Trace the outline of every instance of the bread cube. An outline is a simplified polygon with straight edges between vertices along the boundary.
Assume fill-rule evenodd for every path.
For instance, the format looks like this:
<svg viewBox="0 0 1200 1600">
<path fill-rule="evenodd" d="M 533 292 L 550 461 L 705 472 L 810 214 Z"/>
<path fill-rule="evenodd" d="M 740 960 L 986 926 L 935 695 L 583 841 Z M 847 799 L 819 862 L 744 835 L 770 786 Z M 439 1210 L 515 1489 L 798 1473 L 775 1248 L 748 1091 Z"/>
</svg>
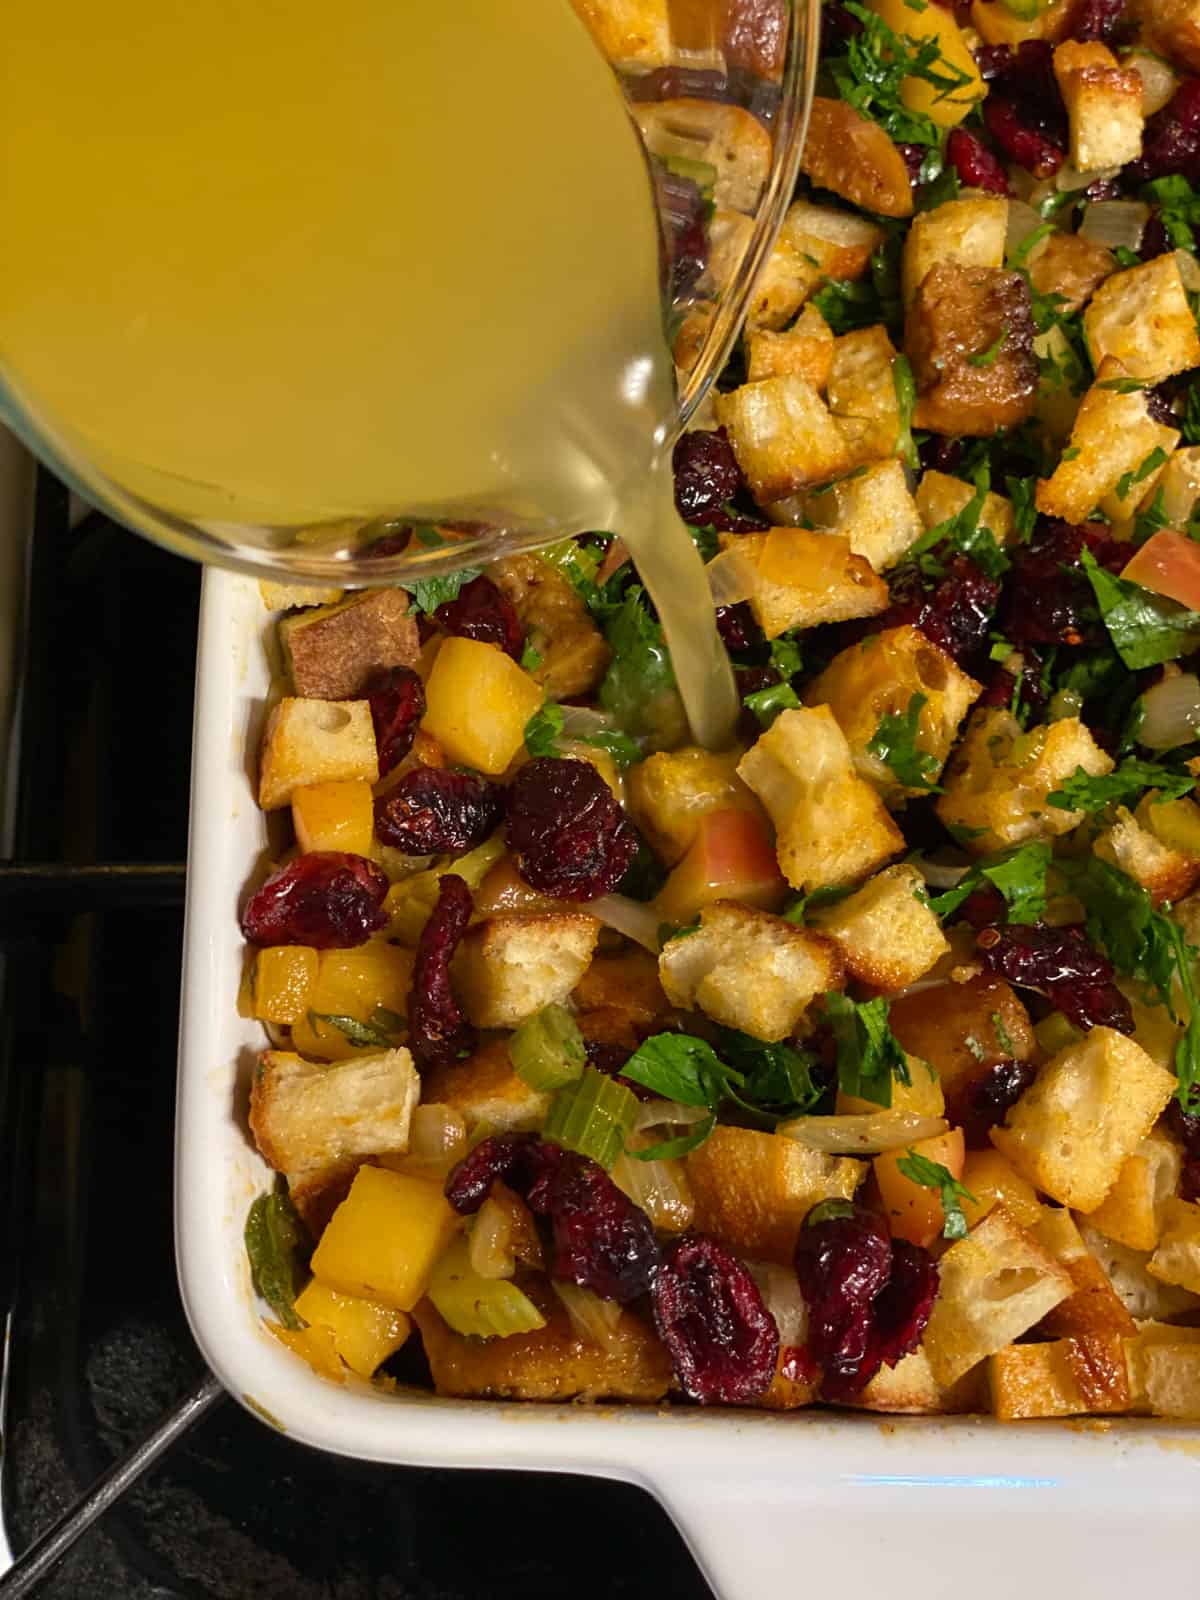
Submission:
<svg viewBox="0 0 1200 1600">
<path fill-rule="evenodd" d="M 1079 42 L 1070 39 L 1054 48 L 1053 68 L 1068 113 L 1071 160 L 1081 173 L 1122 166 L 1141 156 L 1143 123 L 1141 78 L 1133 68 L 1121 68 L 1112 52 L 1100 41 Z"/>
<path fill-rule="evenodd" d="M 918 1347 L 892 1367 L 883 1366 L 857 1395 L 840 1400 L 839 1404 L 851 1409 L 897 1415 L 950 1415 L 987 1410 L 985 1387 L 970 1373 L 953 1386 L 943 1386 L 935 1380 L 924 1347 Z"/>
<path fill-rule="evenodd" d="M 661 159 L 681 158 L 713 167 L 716 174 L 712 198 L 716 208 L 751 214 L 757 210 L 771 164 L 772 139 L 759 119 L 742 107 L 722 101 L 687 97 L 635 103 L 629 107 L 649 151 Z"/>
<path fill-rule="evenodd" d="M 586 695 L 597 686 L 611 660 L 611 650 L 569 579 L 536 555 L 515 555 L 489 566 L 487 574 L 513 604 L 526 633 L 527 642 L 541 659 L 539 665 L 529 670 L 529 675 L 554 701 Z"/>
<path fill-rule="evenodd" d="M 801 496 L 796 519 L 848 539 L 852 554 L 864 558 L 877 573 L 882 573 L 898 563 L 922 532 L 921 518 L 908 485 L 904 467 L 898 459 L 892 459 L 863 465 L 845 477 Z M 781 507 L 792 503 L 783 501 L 772 507 L 772 515 L 785 522 L 793 521 L 792 515 L 781 515 Z"/>
<path fill-rule="evenodd" d="M 862 216 L 801 200 L 790 205 L 775 245 L 751 293 L 746 325 L 749 330 L 760 328 L 778 329 L 790 321 L 807 297 L 827 279 L 854 280 L 866 273 L 871 255 L 883 241 L 883 230 Z"/>
<path fill-rule="evenodd" d="M 1039 1326 L 1039 1332 L 1048 1336 L 1087 1339 L 1131 1336 L 1136 1331 L 1132 1316 L 1114 1289 L 1103 1267 L 1087 1248 L 1071 1212 L 1063 1208 L 1043 1207 L 1036 1223 L 1029 1231 L 1069 1273 L 1074 1287 L 1071 1295 L 1050 1311 Z"/>
<path fill-rule="evenodd" d="M 657 959 L 646 950 L 628 948 L 619 953 L 596 955 L 574 990 L 573 1003 L 580 1012 L 598 1009 L 615 1009 L 624 1013 L 631 1022 L 650 1032 L 661 1031 L 656 1025 L 666 1018 L 671 1009 L 660 983 Z"/>
<path fill-rule="evenodd" d="M 1124 1342 L 1131 1393 L 1131 1409 L 1135 1414 L 1172 1416 L 1187 1420 L 1200 1420 L 1200 1328 L 1179 1326 L 1153 1321 L 1139 1322 L 1136 1336 Z"/>
<path fill-rule="evenodd" d="M 765 504 L 783 498 L 808 485 L 826 481 L 853 466 L 851 451 L 839 428 L 814 385 L 798 374 L 745 384 L 732 392 L 715 396 L 717 421 L 726 428 L 739 464 L 756 499 Z"/>
<path fill-rule="evenodd" d="M 535 1400 L 551 1402 L 616 1400 L 650 1403 L 664 1398 L 673 1375 L 669 1355 L 650 1327 L 631 1310 L 623 1308 L 603 1347 L 576 1334 L 561 1302 L 544 1279 L 530 1277 L 518 1284 L 545 1318 L 545 1326 L 533 1332 L 485 1340 L 453 1333 L 429 1301 L 420 1302 L 412 1314 L 419 1330 L 437 1394 L 448 1397 Z"/>
<path fill-rule="evenodd" d="M 856 771 L 894 804 L 904 796 L 923 792 L 902 787 L 891 767 L 868 749 L 886 715 L 906 715 L 914 695 L 924 696 L 917 723 L 917 745 L 932 758 L 930 781 L 936 781 L 958 734 L 960 724 L 983 688 L 914 626 L 906 625 L 870 635 L 840 652 L 805 690 L 804 699 L 810 705 L 828 704 L 850 746 Z"/>
<path fill-rule="evenodd" d="M 1028 1229 L 1036 1227 L 1041 1219 L 1041 1208 L 1032 1185 L 1022 1178 L 994 1148 L 968 1151 L 960 1181 L 973 1198 L 962 1198 L 962 1208 L 969 1227 L 973 1227 L 998 1205 L 1002 1205 L 1019 1225 Z"/>
<path fill-rule="evenodd" d="M 1167 847 L 1125 807 L 1117 807 L 1115 821 L 1099 835 L 1093 847 L 1094 853 L 1117 867 L 1144 887 L 1157 904 L 1175 901 L 1187 895 L 1200 877 L 1200 860 Z"/>
<path fill-rule="evenodd" d="M 480 1044 L 468 1058 L 428 1070 L 424 1080 L 423 1098 L 426 1103 L 443 1104 L 462 1115 L 470 1132 L 482 1123 L 497 1132 L 526 1131 L 539 1127 L 549 1106 L 550 1094 L 534 1090 L 514 1071 L 505 1040 L 493 1039 Z"/>
<path fill-rule="evenodd" d="M 1183 1288 L 1193 1294 L 1200 1294 L 1200 1205 L 1171 1196 L 1163 1203 L 1161 1232 L 1157 1245 L 1147 1264 L 1148 1274 L 1166 1284 Z"/>
<path fill-rule="evenodd" d="M 1008 208 L 1007 199 L 992 196 L 977 195 L 949 201 L 916 215 L 904 241 L 901 263 L 902 294 L 905 305 L 910 305 L 929 271 L 936 265 L 949 262 L 978 268 L 999 269 L 1004 263 Z"/>
<path fill-rule="evenodd" d="M 1178 1145 L 1161 1124 L 1151 1130 L 1124 1163 L 1112 1188 L 1103 1202 L 1088 1215 L 1091 1225 L 1106 1236 L 1135 1250 L 1153 1251 L 1158 1244 L 1163 1228 L 1167 1201 L 1178 1191 L 1183 1156 Z"/>
<path fill-rule="evenodd" d="M 471 1023 L 478 1028 L 514 1028 L 544 1006 L 565 1001 L 589 965 L 601 928 L 596 919 L 585 914 L 557 913 L 539 916 L 493 915 L 473 925 L 467 932 L 454 959 L 452 973 L 455 991 Z"/>
<path fill-rule="evenodd" d="M 249 1121 L 257 1147 L 271 1166 L 298 1179 L 348 1160 L 386 1152 L 401 1153 L 407 1149 L 410 1119 L 420 1097 L 420 1082 L 408 1049 L 369 1053 L 336 1065 L 317 1065 L 289 1052 L 267 1051 L 261 1057 L 252 1082 Z"/>
<path fill-rule="evenodd" d="M 1093 1227 L 1089 1217 L 1079 1217 L 1081 1234 L 1090 1251 L 1102 1265 L 1116 1293 L 1135 1319 L 1180 1317 L 1200 1309 L 1200 1299 L 1182 1287 L 1167 1284 L 1150 1275 L 1147 1268 L 1151 1254 L 1131 1249 L 1106 1237 Z"/>
<path fill-rule="evenodd" d="M 953 1384 L 979 1362 L 1001 1350 L 1035 1326 L 1054 1307 L 1072 1292 L 1070 1276 L 1001 1206 L 996 1208 L 965 1237 L 947 1250 L 940 1263 L 940 1287 L 924 1336 L 924 1346 L 935 1381 L 945 1386 Z"/>
<path fill-rule="evenodd" d="M 1175 1091 L 1175 1078 L 1156 1064 L 1137 1043 L 1112 1029 L 1097 1026 L 1080 1041 L 1055 1054 L 1041 1069 L 1035 1082 L 1010 1109 L 1004 1126 L 991 1129 L 991 1141 L 1028 1180 L 1053 1199 L 1087 1213 L 1100 1205 L 1116 1181 L 1122 1165 L 1144 1139 Z"/>
<path fill-rule="evenodd" d="M 824 390 L 828 383 L 834 355 L 834 334 L 814 305 L 804 307 L 797 321 L 785 331 L 779 332 L 764 328 L 750 331 L 747 337 L 748 354 L 747 365 L 748 379 L 753 382 L 768 378 L 800 374 L 819 390 Z"/>
<path fill-rule="evenodd" d="M 720 1125 L 715 1128 L 705 1143 L 686 1157 L 685 1167 L 696 1205 L 694 1228 L 713 1237 L 736 1253 L 791 1266 L 798 1231 L 809 1210 L 824 1199 L 851 1199 L 868 1172 L 867 1162 L 819 1153 L 783 1135 Z"/>
<path fill-rule="evenodd" d="M 835 340 L 826 399 L 830 409 L 839 422 L 855 418 L 871 425 L 852 434 L 856 463 L 893 457 L 898 449 L 900 425 L 899 407 L 893 379 L 893 368 L 896 352 L 883 325 L 854 330 Z"/>
<path fill-rule="evenodd" d="M 812 924 L 835 941 L 841 951 L 849 977 L 881 993 L 896 993 L 921 978 L 950 948 L 938 920 L 922 893 L 925 885 L 916 867 L 901 863 L 883 870 L 847 899 L 813 913 Z"/>
<path fill-rule="evenodd" d="M 849 540 L 838 535 L 797 528 L 773 528 L 770 532 L 721 536 L 722 548 L 735 549 L 742 560 L 753 564 L 754 586 L 750 595 L 751 609 L 769 639 L 795 627 L 805 628 L 882 613 L 889 603 L 889 589 L 864 558 L 852 553 Z"/>
<path fill-rule="evenodd" d="M 1139 21 L 1145 43 L 1158 52 L 1195 73 L 1200 73 L 1200 4 L 1195 0 L 1154 0 L 1154 4 L 1141 6 L 1139 10 Z"/>
<path fill-rule="evenodd" d="M 326 700 L 285 697 L 273 708 L 267 722 L 261 746 L 258 803 L 263 810 L 273 810 L 289 804 L 296 790 L 306 786 L 330 782 L 360 780 L 373 785 L 379 777 L 374 729 L 368 701 L 343 701 L 336 704 Z"/>
<path fill-rule="evenodd" d="M 730 902 L 714 902 L 701 909 L 699 930 L 666 942 L 659 957 L 659 973 L 664 991 L 674 1006 L 698 1007 L 714 1020 L 763 1040 L 778 1041 L 793 1033 L 814 996 L 842 986 L 844 969 L 836 946 L 831 940 L 771 914 Z"/>
<path fill-rule="evenodd" d="M 1085 1339 L 1064 1338 L 1050 1343 L 1012 1345 L 990 1356 L 988 1374 L 994 1414 L 1003 1420 L 1123 1413 L 1130 1408 L 1130 1390 L 1123 1340 L 1116 1334 Z"/>
<path fill-rule="evenodd" d="M 443 640 L 426 684 L 426 711 L 424 725 L 452 761 L 471 766 L 492 777 L 502 774 L 523 747 L 525 726 L 544 701 L 544 690 L 497 645 L 457 636 Z"/>
<path fill-rule="evenodd" d="M 960 830 L 965 848 L 983 856 L 1031 839 L 1050 839 L 1074 830 L 1084 814 L 1047 805 L 1047 797 L 1081 766 L 1092 777 L 1110 772 L 1114 764 L 1078 718 L 1064 718 L 1025 733 L 1009 711 L 993 706 L 975 713 L 943 776 L 944 792 L 936 801 L 936 811 L 947 828 Z"/>
<path fill-rule="evenodd" d="M 1096 291 L 1084 313 L 1084 328 L 1094 365 L 1099 369 L 1107 357 L 1120 362 L 1126 374 L 1153 384 L 1200 364 L 1200 341 L 1175 254 L 1170 252 L 1137 266 L 1111 275 Z"/>
<path fill-rule="evenodd" d="M 263 579 L 259 581 L 259 591 L 265 608 L 269 611 L 279 611 L 309 606 L 321 606 L 335 604 L 343 598 L 344 592 L 341 588 L 295 584 L 282 584 Z"/>
<path fill-rule="evenodd" d="M 886 217 L 909 217 L 913 211 L 912 187 L 902 155 L 880 125 L 859 113 L 843 101 L 818 96 L 813 99 L 805 144 L 801 159 L 801 169 L 815 186 L 831 191 L 867 211 Z"/>
<path fill-rule="evenodd" d="M 939 526 L 956 517 L 975 498 L 975 488 L 961 479 L 931 469 L 923 473 L 915 494 L 915 503 L 924 532 Z M 979 526 L 991 532 L 997 544 L 1004 545 L 1011 541 L 1014 529 L 1011 501 L 1006 497 L 990 492 L 985 495 L 979 518 Z"/>
<path fill-rule="evenodd" d="M 949 1121 L 957 1123 L 970 1121 L 972 1087 L 980 1076 L 1001 1060 L 1027 1061 L 1036 1053 L 1037 1043 L 1029 1015 L 1011 987 L 1000 978 L 982 975 L 963 982 L 950 982 L 901 996 L 892 1002 L 889 1019 L 893 1032 L 906 1052 L 928 1062 L 939 1075 Z M 1013 1216 L 1024 1225 L 1026 1217 L 1014 1203 Z"/>
<path fill-rule="evenodd" d="M 278 633 L 297 696 L 310 699 L 345 700 L 361 695 L 369 678 L 378 670 L 398 666 L 415 667 L 420 651 L 416 621 L 410 613 L 408 595 L 398 588 L 366 590 L 336 604 L 282 618 Z"/>
<path fill-rule="evenodd" d="M 912 366 L 918 396 L 913 420 L 916 426 L 948 433 L 985 436 L 1022 422 L 1033 413 L 1040 369 L 1033 351 L 1034 328 L 1028 282 L 1018 273 L 945 261 L 931 268 L 916 290 L 905 324 L 905 348 Z"/>
<path fill-rule="evenodd" d="M 669 0 L 571 0 L 576 12 L 588 27 L 600 49 L 609 60 L 625 69 L 649 70 L 669 65 L 672 59 L 672 48 Z"/>
<path fill-rule="evenodd" d="M 855 773 L 850 748 L 828 706 L 785 710 L 740 761 L 737 772 L 762 801 L 775 826 L 780 867 L 791 886 L 801 891 L 852 883 L 873 872 L 904 849 L 903 837 L 874 788 Z"/>
<path fill-rule="evenodd" d="M 1085 304 L 1099 285 L 1116 270 L 1116 262 L 1112 252 L 1081 234 L 1067 233 L 1055 230 L 1035 247 L 1028 257 L 1028 268 L 1033 288 L 1040 294 L 1061 296 L 1063 304 L 1058 308 L 1065 313 L 1077 311 Z"/>
<path fill-rule="evenodd" d="M 730 809 L 760 810 L 756 801 L 736 773 L 740 751 L 715 753 L 693 745 L 656 753 L 629 769 L 626 780 L 630 814 L 660 859 L 669 867 L 679 862 L 694 841 L 703 816 Z"/>
</svg>

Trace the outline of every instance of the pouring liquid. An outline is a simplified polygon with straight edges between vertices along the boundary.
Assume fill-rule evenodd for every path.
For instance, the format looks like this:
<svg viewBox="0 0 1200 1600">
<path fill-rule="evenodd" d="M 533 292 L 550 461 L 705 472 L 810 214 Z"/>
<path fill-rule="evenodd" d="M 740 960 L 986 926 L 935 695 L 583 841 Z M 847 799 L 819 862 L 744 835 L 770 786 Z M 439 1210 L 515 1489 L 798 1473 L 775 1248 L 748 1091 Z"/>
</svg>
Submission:
<svg viewBox="0 0 1200 1600">
<path fill-rule="evenodd" d="M 669 455 L 675 400 L 659 298 L 659 238 L 646 162 L 613 75 L 566 0 L 455 0 L 455 4 L 242 0 L 60 0 L 56 6 L 15 8 L 0 56 L 0 200 L 8 231 L 0 262 L 0 379 L 52 440 L 84 454 L 120 487 L 179 517 L 294 529 L 346 518 L 472 519 L 545 530 L 546 539 L 597 528 L 622 534 L 659 612 L 695 738 L 715 748 L 729 742 L 738 703 L 700 560 L 673 506 Z"/>
</svg>

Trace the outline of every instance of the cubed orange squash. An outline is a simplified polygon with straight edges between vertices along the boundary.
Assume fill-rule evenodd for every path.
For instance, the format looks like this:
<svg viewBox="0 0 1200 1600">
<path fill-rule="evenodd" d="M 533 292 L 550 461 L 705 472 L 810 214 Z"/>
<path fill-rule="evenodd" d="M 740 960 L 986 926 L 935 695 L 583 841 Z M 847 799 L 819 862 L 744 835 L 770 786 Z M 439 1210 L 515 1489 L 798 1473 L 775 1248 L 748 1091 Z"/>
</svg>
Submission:
<svg viewBox="0 0 1200 1600">
<path fill-rule="evenodd" d="M 731 899 L 766 910 L 776 911 L 788 895 L 788 886 L 781 873 L 766 819 L 748 810 L 725 810 L 702 815 L 693 841 L 680 862 L 675 866 L 658 896 L 655 907 L 663 921 L 678 925 L 690 923 L 703 907 L 715 901 Z"/>
<path fill-rule="evenodd" d="M 366 856 L 370 853 L 373 835 L 373 797 L 371 785 L 362 780 L 342 780 L 300 787 L 292 794 L 292 813 L 295 832 L 301 851 L 344 851 Z"/>
<path fill-rule="evenodd" d="M 318 1020 L 327 1016 L 346 1017 L 370 1025 L 374 1011 L 383 1010 L 400 1015 L 405 1014 L 412 975 L 413 952 L 378 940 L 353 948 L 320 951 L 317 974 L 302 1015 L 292 1025 L 292 1042 L 298 1054 L 318 1060 L 347 1060 L 361 1052 L 334 1023 Z"/>
<path fill-rule="evenodd" d="M 384 1360 L 401 1348 L 411 1332 L 411 1321 L 405 1313 L 382 1303 L 342 1294 L 313 1278 L 297 1298 L 294 1309 L 312 1328 L 331 1332 L 336 1353 L 356 1375 L 369 1379 Z"/>
<path fill-rule="evenodd" d="M 301 946 L 262 947 L 258 952 L 253 964 L 252 987 L 253 1014 L 257 1019 L 278 1024 L 293 1024 L 305 1016 L 310 1004 L 310 998 L 318 977 L 319 955 L 317 949 Z"/>
<path fill-rule="evenodd" d="M 871 0 L 871 7 L 894 32 L 918 45 L 924 45 L 931 40 L 937 44 L 937 64 L 941 74 L 936 86 L 923 77 L 909 76 L 902 80 L 900 99 L 909 110 L 929 116 L 939 126 L 948 128 L 960 123 L 984 97 L 987 91 L 953 11 L 936 4 L 915 7 L 907 0 Z"/>
<path fill-rule="evenodd" d="M 943 1231 L 945 1216 L 939 1190 L 917 1183 L 900 1170 L 899 1163 L 907 1158 L 909 1151 L 902 1149 L 886 1152 L 874 1158 L 873 1166 L 892 1236 L 926 1247 Z M 945 1167 L 953 1178 L 961 1178 L 965 1159 L 965 1142 L 961 1128 L 954 1128 L 944 1133 L 916 1143 L 911 1147 L 912 1153 Z"/>
<path fill-rule="evenodd" d="M 1033 1186 L 1017 1172 L 997 1149 L 969 1151 L 960 1180 L 975 1199 L 962 1198 L 961 1203 L 968 1227 L 972 1228 L 998 1204 L 1003 1204 L 1006 1210 L 1022 1228 L 1035 1227 L 1041 1216 L 1042 1210 Z"/>
<path fill-rule="evenodd" d="M 316 1280 L 341 1294 L 383 1304 L 408 1313 L 425 1292 L 433 1266 L 461 1222 L 446 1200 L 440 1184 L 373 1166 L 363 1166 L 356 1175 L 348 1195 L 334 1213 L 312 1257 L 311 1268 Z"/>
<path fill-rule="evenodd" d="M 422 726 L 438 743 L 450 761 L 461 763 L 493 776 L 503 773 L 523 746 L 525 726 L 546 698 L 542 688 L 496 645 L 453 636 L 445 640 L 435 659 L 426 688 L 426 713 Z"/>
<path fill-rule="evenodd" d="M 326 1327 L 313 1325 L 302 1329 L 290 1329 L 267 1319 L 264 1325 L 281 1343 L 305 1360 L 318 1375 L 338 1383 L 345 1382 L 345 1369 L 336 1349 L 332 1331 Z"/>
<path fill-rule="evenodd" d="M 894 1078 L 891 1091 L 891 1110 L 936 1118 L 945 1117 L 944 1095 L 940 1078 L 925 1061 L 913 1056 L 907 1056 L 910 1080 L 907 1085 Z M 876 1102 L 852 1096 L 839 1089 L 834 1110 L 840 1115 L 865 1115 L 878 1113 L 880 1107 Z"/>
</svg>

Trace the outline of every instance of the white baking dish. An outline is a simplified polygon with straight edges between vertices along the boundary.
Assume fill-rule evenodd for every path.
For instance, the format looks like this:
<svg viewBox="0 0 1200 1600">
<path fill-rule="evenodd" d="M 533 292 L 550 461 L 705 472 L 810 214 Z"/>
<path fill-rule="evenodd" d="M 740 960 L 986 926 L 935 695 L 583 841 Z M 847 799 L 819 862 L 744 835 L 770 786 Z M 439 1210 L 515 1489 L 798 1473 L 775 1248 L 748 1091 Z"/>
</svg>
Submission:
<svg viewBox="0 0 1200 1600">
<path fill-rule="evenodd" d="M 270 1177 L 245 1135 L 243 1121 L 249 1069 L 262 1034 L 235 1011 L 243 955 L 236 911 L 266 837 L 250 788 L 252 739 L 269 681 L 262 641 L 266 618 L 254 582 L 212 570 L 205 575 L 198 664 L 176 1158 L 176 1238 L 181 1288 L 192 1330 L 210 1366 L 235 1397 L 289 1436 L 319 1448 L 375 1461 L 439 1466 L 546 1469 L 623 1478 L 649 1488 L 671 1512 L 719 1594 L 729 1600 L 767 1600 L 821 1590 L 847 1595 L 1002 1600 L 1080 1593 L 1082 1600 L 1114 1600 L 1138 1581 L 1185 1596 L 1196 1582 L 1196 1515 L 1200 1500 L 1200 1429 L 1134 1422 L 1113 1425 L 999 1424 L 987 1420 L 845 1417 L 811 1411 L 777 1418 L 728 1410 L 563 1407 L 448 1401 L 413 1392 L 387 1396 L 359 1383 L 340 1389 L 318 1378 L 261 1330 L 241 1241 L 245 1210 Z M 582 1559 L 589 1536 L 619 1537 L 619 1530 L 580 1528 Z"/>
</svg>

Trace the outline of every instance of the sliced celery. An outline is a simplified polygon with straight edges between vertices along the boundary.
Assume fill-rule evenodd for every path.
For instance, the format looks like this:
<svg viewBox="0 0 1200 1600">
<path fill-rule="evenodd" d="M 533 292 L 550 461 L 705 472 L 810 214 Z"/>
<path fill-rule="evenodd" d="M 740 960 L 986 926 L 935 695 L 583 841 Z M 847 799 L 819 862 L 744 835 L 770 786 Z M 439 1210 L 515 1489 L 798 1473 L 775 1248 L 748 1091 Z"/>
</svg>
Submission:
<svg viewBox="0 0 1200 1600">
<path fill-rule="evenodd" d="M 503 1338 L 545 1327 L 545 1320 L 531 1300 L 518 1288 L 506 1279 L 488 1279 L 475 1272 L 470 1265 L 468 1240 L 461 1236 L 453 1242 L 434 1267 L 427 1291 L 428 1297 L 449 1327 L 459 1334 L 484 1338 Z"/>
<path fill-rule="evenodd" d="M 550 1004 L 526 1019 L 517 1029 L 509 1041 L 509 1054 L 517 1074 L 532 1088 L 539 1091 L 556 1091 L 577 1080 L 582 1074 L 586 1061 L 584 1042 L 571 1012 L 560 1004 Z"/>
<path fill-rule="evenodd" d="M 543 1138 L 594 1160 L 606 1169 L 611 1168 L 623 1150 L 626 1136 L 632 1129 L 638 1113 L 638 1099 L 627 1087 L 589 1066 L 577 1082 L 558 1091 L 551 1103 L 543 1129 Z"/>
</svg>

